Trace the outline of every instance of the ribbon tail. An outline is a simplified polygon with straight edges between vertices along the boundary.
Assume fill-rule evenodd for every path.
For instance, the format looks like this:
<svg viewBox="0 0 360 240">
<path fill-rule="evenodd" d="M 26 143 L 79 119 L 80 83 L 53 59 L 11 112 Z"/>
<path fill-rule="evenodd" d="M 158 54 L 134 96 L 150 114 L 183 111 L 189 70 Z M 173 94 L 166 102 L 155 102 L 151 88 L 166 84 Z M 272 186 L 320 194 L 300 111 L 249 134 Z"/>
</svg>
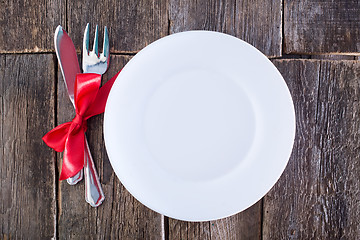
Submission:
<svg viewBox="0 0 360 240">
<path fill-rule="evenodd" d="M 64 180 L 75 175 L 76 174 L 83 168 L 85 161 L 84 149 L 85 145 L 85 133 L 83 130 L 79 130 L 81 131 L 78 131 L 74 134 L 70 133 L 68 138 L 65 144 L 65 151 L 64 149 L 62 168 L 60 176 L 60 180 Z"/>
<path fill-rule="evenodd" d="M 71 122 L 66 122 L 68 123 L 64 123 L 56 127 L 47 133 L 42 139 L 47 145 L 55 150 L 55 151 L 60 152 L 64 151 L 66 139 L 71 125 Z"/>
<path fill-rule="evenodd" d="M 119 70 L 119 72 L 104 84 L 99 90 L 97 94 L 95 99 L 94 99 L 93 103 L 90 107 L 86 112 L 85 115 L 86 115 L 86 119 L 90 118 L 92 116 L 100 114 L 104 112 L 108 96 L 113 84 L 114 84 L 115 81 L 120 72 Z"/>
</svg>

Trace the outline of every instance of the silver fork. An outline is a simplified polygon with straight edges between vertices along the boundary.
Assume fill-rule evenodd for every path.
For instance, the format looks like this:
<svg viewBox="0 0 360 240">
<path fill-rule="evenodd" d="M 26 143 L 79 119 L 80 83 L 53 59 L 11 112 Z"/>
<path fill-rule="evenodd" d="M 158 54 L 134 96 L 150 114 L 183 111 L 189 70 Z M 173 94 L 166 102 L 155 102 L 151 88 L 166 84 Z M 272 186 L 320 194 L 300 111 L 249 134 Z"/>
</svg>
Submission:
<svg viewBox="0 0 360 240">
<path fill-rule="evenodd" d="M 104 33 L 103 51 L 99 56 L 98 47 L 98 25 L 96 28 L 93 47 L 93 51 L 89 51 L 89 22 L 85 29 L 83 42 L 82 63 L 83 73 L 96 73 L 101 75 L 105 73 L 109 65 L 109 40 L 107 28 L 105 26 Z M 98 175 L 92 158 L 90 152 L 87 152 L 86 163 L 84 167 L 85 183 L 85 199 L 91 206 L 96 207 L 101 204 L 105 197 L 102 189 L 100 183 Z M 88 144 L 86 140 L 87 148 Z"/>
</svg>

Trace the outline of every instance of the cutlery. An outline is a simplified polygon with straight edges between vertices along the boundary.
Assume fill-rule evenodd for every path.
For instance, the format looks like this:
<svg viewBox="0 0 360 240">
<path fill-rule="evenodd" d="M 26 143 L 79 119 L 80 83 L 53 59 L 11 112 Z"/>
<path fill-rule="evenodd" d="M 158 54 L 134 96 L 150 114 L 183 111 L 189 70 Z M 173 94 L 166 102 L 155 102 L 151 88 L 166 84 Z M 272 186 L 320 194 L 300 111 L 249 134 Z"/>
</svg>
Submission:
<svg viewBox="0 0 360 240">
<path fill-rule="evenodd" d="M 74 107 L 74 86 L 76 74 L 81 73 L 79 65 L 75 48 L 70 38 L 60 25 L 58 26 L 55 33 L 55 49 L 56 53 L 66 86 L 68 90 L 69 97 Z M 102 189 L 100 183 L 93 161 L 86 138 L 85 139 L 85 164 L 84 168 L 85 172 L 85 199 L 91 206 L 96 207 L 100 205 L 103 201 L 105 197 Z M 67 179 L 68 183 L 72 185 L 77 183 L 83 178 L 83 174 L 82 170 L 73 177 Z"/>
<path fill-rule="evenodd" d="M 89 22 L 85 29 L 83 42 L 82 63 L 83 73 L 95 73 L 101 75 L 105 73 L 109 65 L 109 40 L 108 33 L 106 25 L 104 31 L 103 48 L 103 52 L 99 55 L 98 46 L 98 26 L 96 26 L 94 41 L 93 46 L 93 51 L 89 51 Z M 85 185 L 86 189 L 85 194 L 86 201 L 97 206 L 101 204 L 105 197 L 102 190 L 92 157 L 88 153 L 88 157 L 84 167 L 85 175 Z"/>
</svg>

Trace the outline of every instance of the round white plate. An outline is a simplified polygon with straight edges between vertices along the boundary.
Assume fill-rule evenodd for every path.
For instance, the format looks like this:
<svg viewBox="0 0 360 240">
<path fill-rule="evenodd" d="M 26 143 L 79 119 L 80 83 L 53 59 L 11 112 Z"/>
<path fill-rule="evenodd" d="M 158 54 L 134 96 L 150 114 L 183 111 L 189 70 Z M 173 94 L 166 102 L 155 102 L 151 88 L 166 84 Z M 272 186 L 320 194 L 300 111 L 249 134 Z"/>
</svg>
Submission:
<svg viewBox="0 0 360 240">
<path fill-rule="evenodd" d="M 206 31 L 189 31 L 165 37 L 147 46 L 129 61 L 117 78 L 111 90 L 105 111 L 104 128 L 104 135 L 107 152 L 115 172 L 122 183 L 133 196 L 148 207 L 164 215 L 181 220 L 202 221 L 218 219 L 240 212 L 255 203 L 265 195 L 276 182 L 282 173 L 288 161 L 292 149 L 295 132 L 295 117 L 292 99 L 286 84 L 275 66 L 258 50 L 240 39 L 221 33 Z"/>
</svg>

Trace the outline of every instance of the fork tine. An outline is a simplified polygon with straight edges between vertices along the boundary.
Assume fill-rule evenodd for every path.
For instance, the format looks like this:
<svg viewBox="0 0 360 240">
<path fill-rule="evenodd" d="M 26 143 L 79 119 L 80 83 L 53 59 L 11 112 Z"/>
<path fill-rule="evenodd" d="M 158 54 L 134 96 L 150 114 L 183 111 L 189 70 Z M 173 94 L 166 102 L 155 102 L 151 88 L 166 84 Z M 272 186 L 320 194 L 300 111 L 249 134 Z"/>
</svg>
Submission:
<svg viewBox="0 0 360 240">
<path fill-rule="evenodd" d="M 98 55 L 99 57 L 98 50 L 98 25 L 96 25 L 95 35 L 93 47 L 93 51 L 97 57 Z"/>
<path fill-rule="evenodd" d="M 83 55 L 85 55 L 85 52 L 88 56 L 89 52 L 89 23 L 87 23 L 84 33 L 83 44 Z"/>
<path fill-rule="evenodd" d="M 99 39 L 98 32 L 98 25 L 96 25 L 95 35 L 94 40 L 93 46 L 93 50 L 89 52 L 89 24 L 87 24 L 84 35 L 83 47 L 84 51 L 82 55 L 82 67 L 84 73 L 91 73 L 104 74 L 109 66 L 109 59 L 110 54 L 109 49 L 109 36 L 107 28 L 105 26 L 104 33 L 103 50 L 101 54 L 99 54 L 98 43 Z"/>
<path fill-rule="evenodd" d="M 102 53 L 104 57 L 108 58 L 109 56 L 109 37 L 107 28 L 105 25 L 104 32 L 103 48 L 103 53 Z"/>
</svg>

